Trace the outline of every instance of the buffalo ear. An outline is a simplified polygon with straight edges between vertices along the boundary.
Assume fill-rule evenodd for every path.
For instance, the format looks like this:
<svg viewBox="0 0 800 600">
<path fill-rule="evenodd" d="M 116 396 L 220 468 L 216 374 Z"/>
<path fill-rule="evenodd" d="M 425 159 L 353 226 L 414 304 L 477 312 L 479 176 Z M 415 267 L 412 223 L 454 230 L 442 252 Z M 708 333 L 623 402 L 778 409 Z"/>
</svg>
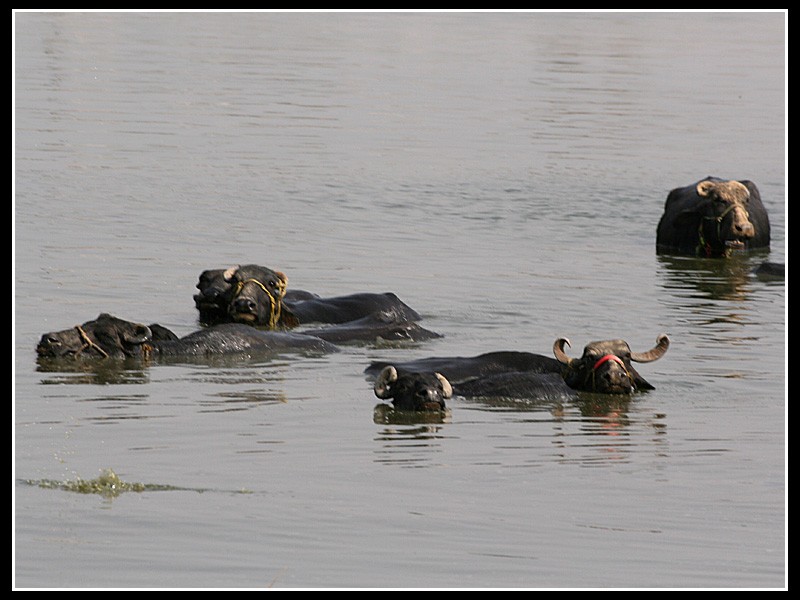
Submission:
<svg viewBox="0 0 800 600">
<path fill-rule="evenodd" d="M 289 328 L 294 328 L 300 325 L 300 321 L 294 314 L 291 310 L 287 308 L 285 304 L 281 303 L 281 313 L 279 321 L 284 327 Z"/>
<path fill-rule="evenodd" d="M 755 198 L 759 200 L 761 199 L 759 190 L 756 185 L 752 181 L 748 180 L 740 180 L 739 183 L 743 184 L 747 188 L 751 198 Z"/>
<path fill-rule="evenodd" d="M 708 180 L 703 180 L 696 185 L 696 191 L 698 195 L 704 198 L 708 196 L 712 189 L 717 185 L 714 181 Z"/>
<path fill-rule="evenodd" d="M 114 355 L 120 352 L 124 352 L 124 347 L 118 331 L 114 330 L 108 330 L 105 328 L 96 328 L 94 331 L 94 335 L 98 346 L 108 355 Z"/>
<path fill-rule="evenodd" d="M 631 365 L 627 365 L 627 368 L 630 374 L 634 381 L 636 390 L 652 390 L 656 388 L 642 377 Z"/>
<path fill-rule="evenodd" d="M 177 335 L 167 328 L 158 324 L 150 324 L 149 327 L 152 335 L 149 341 L 175 341 L 179 339 Z"/>
<path fill-rule="evenodd" d="M 235 274 L 239 270 L 239 265 L 238 265 L 227 268 L 223 274 L 223 279 L 227 282 L 231 282 Z"/>
<path fill-rule="evenodd" d="M 141 344 L 151 340 L 152 338 L 152 334 L 151 330 L 148 326 L 141 324 L 135 324 L 132 332 L 125 331 L 122 335 L 124 341 L 130 344 Z"/>
</svg>

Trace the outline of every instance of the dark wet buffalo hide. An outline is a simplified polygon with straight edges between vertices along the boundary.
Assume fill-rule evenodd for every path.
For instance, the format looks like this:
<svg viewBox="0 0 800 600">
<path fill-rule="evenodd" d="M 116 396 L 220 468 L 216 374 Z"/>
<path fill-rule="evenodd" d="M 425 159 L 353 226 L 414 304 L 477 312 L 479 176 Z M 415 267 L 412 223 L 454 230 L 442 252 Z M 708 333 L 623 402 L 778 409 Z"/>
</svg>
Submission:
<svg viewBox="0 0 800 600">
<path fill-rule="evenodd" d="M 104 312 L 93 320 L 68 329 L 44 334 L 37 346 L 37 354 L 43 358 L 118 358 L 152 356 L 205 356 L 243 354 L 252 355 L 288 352 L 333 352 L 337 350 L 336 346 L 319 338 L 295 333 L 260 330 L 246 325 L 235 323 L 220 324 L 199 330 L 180 338 L 166 328 L 156 324 L 148 325 L 122 320 Z"/>
</svg>

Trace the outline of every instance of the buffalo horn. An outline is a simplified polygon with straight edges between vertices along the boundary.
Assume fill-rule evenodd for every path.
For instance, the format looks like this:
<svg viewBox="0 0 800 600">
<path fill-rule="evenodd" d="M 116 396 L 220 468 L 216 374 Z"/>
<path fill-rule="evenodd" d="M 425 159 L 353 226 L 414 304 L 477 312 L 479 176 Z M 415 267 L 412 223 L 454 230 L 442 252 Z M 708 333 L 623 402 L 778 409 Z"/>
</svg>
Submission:
<svg viewBox="0 0 800 600">
<path fill-rule="evenodd" d="M 655 361 L 663 356 L 669 348 L 670 341 L 666 334 L 660 334 L 657 339 L 657 345 L 652 349 L 646 352 L 640 353 L 631 353 L 630 357 L 632 361 L 643 363 Z"/>
<path fill-rule="evenodd" d="M 435 375 L 441 383 L 443 387 L 443 394 L 444 398 L 451 398 L 453 393 L 452 387 L 449 381 L 441 374 L 437 372 Z"/>
<path fill-rule="evenodd" d="M 391 386 L 398 378 L 398 374 L 396 368 L 390 365 L 383 368 L 374 385 L 374 392 L 377 397 L 381 399 L 392 398 Z"/>
<path fill-rule="evenodd" d="M 555 342 L 553 347 L 553 351 L 556 358 L 560 363 L 567 365 L 571 363 L 572 359 L 568 357 L 564 351 L 564 345 L 571 347 L 570 341 L 566 338 L 558 338 Z"/>
<path fill-rule="evenodd" d="M 239 266 L 238 265 L 236 266 L 232 266 L 225 270 L 223 274 L 223 278 L 226 282 L 230 282 L 237 270 L 238 270 Z"/>
</svg>

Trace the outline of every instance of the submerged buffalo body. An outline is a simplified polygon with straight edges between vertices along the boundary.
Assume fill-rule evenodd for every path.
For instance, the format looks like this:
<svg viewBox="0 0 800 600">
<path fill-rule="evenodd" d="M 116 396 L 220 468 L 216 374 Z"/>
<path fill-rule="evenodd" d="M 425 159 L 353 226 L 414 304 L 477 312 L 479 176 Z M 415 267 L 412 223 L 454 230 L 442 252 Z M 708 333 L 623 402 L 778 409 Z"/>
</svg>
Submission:
<svg viewBox="0 0 800 600">
<path fill-rule="evenodd" d="M 540 373 L 561 373 L 561 365 L 556 359 L 538 354 L 514 351 L 497 351 L 470 357 L 432 357 L 403 362 L 374 361 L 365 371 L 368 375 L 375 376 L 386 366 L 393 365 L 402 371 L 419 372 L 440 372 L 453 384 L 481 378 L 485 379 L 498 374 L 517 372 Z"/>
<path fill-rule="evenodd" d="M 754 273 L 757 277 L 767 279 L 785 279 L 785 263 L 781 263 L 766 261 L 758 266 L 754 271 Z"/>
<path fill-rule="evenodd" d="M 319 328 L 298 330 L 301 334 L 313 336 L 335 343 L 370 342 L 419 342 L 443 337 L 438 333 L 425 329 L 415 322 L 398 320 L 395 313 L 379 311 L 358 319 L 351 321 Z"/>
<path fill-rule="evenodd" d="M 37 346 L 37 354 L 43 358 L 121 358 L 154 356 L 177 357 L 194 357 L 241 354 L 252 355 L 288 352 L 333 352 L 339 350 L 335 345 L 315 337 L 286 332 L 264 331 L 246 325 L 234 323 L 221 324 L 203 329 L 180 338 L 163 326 L 134 323 L 103 313 L 95 319 L 69 329 L 44 334 Z"/>
<path fill-rule="evenodd" d="M 286 306 L 301 324 L 317 323 L 338 324 L 350 322 L 378 313 L 391 317 L 396 322 L 413 322 L 421 320 L 421 316 L 397 297 L 395 293 L 371 293 L 365 292 L 333 297 L 298 300 L 292 299 L 286 301 Z"/>
<path fill-rule="evenodd" d="M 674 189 L 668 194 L 664 211 L 657 228 L 656 250 L 660 254 L 677 254 L 712 257 L 727 256 L 731 251 L 768 248 L 770 244 L 770 225 L 768 216 L 755 183 L 747 180 L 737 181 L 709 177 L 692 185 Z"/>
<path fill-rule="evenodd" d="M 560 373 L 545 373 L 525 371 L 504 373 L 497 373 L 490 376 L 470 380 L 453 385 L 453 393 L 459 396 L 468 397 L 487 397 L 517 399 L 558 400 L 564 400 L 577 397 L 577 391 L 567 385 Z"/>
<path fill-rule="evenodd" d="M 540 355 L 522 352 L 494 352 L 471 357 L 429 358 L 412 361 L 391 363 L 398 373 L 406 375 L 417 373 L 439 373 L 451 383 L 454 394 L 468 397 L 475 396 L 534 397 L 570 396 L 579 391 L 612 394 L 626 394 L 654 388 L 633 367 L 632 362 L 651 362 L 663 357 L 669 346 L 667 335 L 660 335 L 654 349 L 641 353 L 631 352 L 627 343 L 621 340 L 591 342 L 585 346 L 583 355 L 579 358 L 569 358 L 563 349 L 570 343 L 564 338 L 557 339 L 553 347 L 555 359 Z M 385 362 L 373 362 L 365 371 L 374 377 L 390 364 Z"/>
</svg>

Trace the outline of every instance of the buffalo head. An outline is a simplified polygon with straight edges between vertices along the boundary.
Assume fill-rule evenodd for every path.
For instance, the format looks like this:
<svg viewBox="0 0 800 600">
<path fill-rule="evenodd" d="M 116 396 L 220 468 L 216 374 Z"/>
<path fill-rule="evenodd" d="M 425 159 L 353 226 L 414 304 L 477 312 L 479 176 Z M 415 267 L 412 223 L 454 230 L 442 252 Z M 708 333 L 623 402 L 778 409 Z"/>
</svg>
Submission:
<svg viewBox="0 0 800 600">
<path fill-rule="evenodd" d="M 235 321 L 274 329 L 280 327 L 292 327 L 298 324 L 297 320 L 285 306 L 283 301 L 286 293 L 287 277 L 282 273 L 257 265 L 245 265 L 230 268 L 223 272 L 223 279 L 231 286 L 230 299 L 227 310 L 231 318 Z"/>
<path fill-rule="evenodd" d="M 141 354 L 143 345 L 156 339 L 178 339 L 168 330 L 159 326 L 149 326 L 122 320 L 105 313 L 95 319 L 69 329 L 44 334 L 37 346 L 37 352 L 40 357 L 55 358 L 77 358 L 81 356 L 109 358 L 124 358 Z"/>
<path fill-rule="evenodd" d="M 673 252 L 703 256 L 726 256 L 732 251 L 768 247 L 770 242 L 770 230 L 769 219 L 758 190 L 752 181 L 725 180 L 709 177 L 692 185 L 672 190 L 668 196 L 664 212 L 657 228 L 657 251 L 666 253 Z"/>
<path fill-rule="evenodd" d="M 385 367 L 378 376 L 374 385 L 374 394 L 381 399 L 391 399 L 395 409 L 405 411 L 433 412 L 446 410 L 445 400 L 451 398 L 453 393 L 452 387 L 446 378 L 438 373 L 413 373 L 407 372 L 399 373 L 395 367 L 390 365 Z"/>
<path fill-rule="evenodd" d="M 619 340 L 592 342 L 586 345 L 581 358 L 569 358 L 563 348 L 570 345 L 566 338 L 560 338 L 555 341 L 553 351 L 556 358 L 562 365 L 562 374 L 566 383 L 573 389 L 592 392 L 616 394 L 627 394 L 644 389 L 653 389 L 653 386 L 641 377 L 632 366 L 632 362 L 642 363 L 655 361 L 665 354 L 669 346 L 669 338 L 663 334 L 658 337 L 656 346 L 647 352 L 633 353 L 625 341 Z"/>
<path fill-rule="evenodd" d="M 196 285 L 199 293 L 194 295 L 195 305 L 200 314 L 200 320 L 205 323 L 212 323 L 230 320 L 228 309 L 232 293 L 232 286 L 225 278 L 226 269 L 210 269 L 202 272 Z"/>
<path fill-rule="evenodd" d="M 745 185 L 737 181 L 725 181 L 705 180 L 697 184 L 696 189 L 698 196 L 707 201 L 702 205 L 703 219 L 699 228 L 700 241 L 701 245 L 712 244 L 721 244 L 727 248 L 738 249 L 744 248 L 746 240 L 753 238 L 755 234 L 755 229 L 749 218 L 748 207 L 750 199 L 750 192 Z"/>
</svg>

